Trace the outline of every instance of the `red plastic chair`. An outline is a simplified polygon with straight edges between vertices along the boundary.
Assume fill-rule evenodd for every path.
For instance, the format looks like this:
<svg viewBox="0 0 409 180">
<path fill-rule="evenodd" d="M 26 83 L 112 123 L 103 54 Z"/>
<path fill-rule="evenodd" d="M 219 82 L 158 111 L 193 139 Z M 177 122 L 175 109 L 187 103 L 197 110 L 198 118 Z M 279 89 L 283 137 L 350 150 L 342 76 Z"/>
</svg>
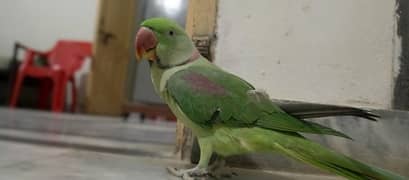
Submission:
<svg viewBox="0 0 409 180">
<path fill-rule="evenodd" d="M 88 42 L 81 41 L 60 40 L 56 44 L 50 51 L 42 52 L 27 47 L 23 47 L 27 50 L 23 61 L 20 65 L 15 79 L 13 92 L 11 97 L 10 106 L 12 108 L 16 107 L 21 88 L 22 83 L 25 77 L 27 76 L 41 79 L 40 88 L 39 107 L 45 107 L 48 101 L 48 97 L 51 93 L 51 109 L 55 112 L 60 112 L 64 110 L 65 100 L 65 92 L 66 86 L 69 81 L 72 83 L 72 98 L 71 111 L 75 112 L 77 94 L 76 91 L 75 81 L 73 75 L 81 66 L 85 58 L 92 56 L 92 45 Z M 37 66 L 33 63 L 36 56 L 42 56 L 46 58 L 47 64 L 46 66 Z"/>
</svg>

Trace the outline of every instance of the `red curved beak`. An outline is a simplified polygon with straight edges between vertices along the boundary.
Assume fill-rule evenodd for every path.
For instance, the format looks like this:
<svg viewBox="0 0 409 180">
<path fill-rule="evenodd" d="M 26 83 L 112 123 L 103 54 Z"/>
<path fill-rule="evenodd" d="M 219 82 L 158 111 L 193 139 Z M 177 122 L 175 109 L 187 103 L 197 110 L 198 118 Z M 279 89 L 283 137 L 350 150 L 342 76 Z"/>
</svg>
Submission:
<svg viewBox="0 0 409 180">
<path fill-rule="evenodd" d="M 141 27 L 137 33 L 135 43 L 137 60 L 140 60 L 145 58 L 152 61 L 156 60 L 157 58 L 155 51 L 156 46 L 157 44 L 157 40 L 153 31 L 148 28 L 145 27 Z"/>
</svg>

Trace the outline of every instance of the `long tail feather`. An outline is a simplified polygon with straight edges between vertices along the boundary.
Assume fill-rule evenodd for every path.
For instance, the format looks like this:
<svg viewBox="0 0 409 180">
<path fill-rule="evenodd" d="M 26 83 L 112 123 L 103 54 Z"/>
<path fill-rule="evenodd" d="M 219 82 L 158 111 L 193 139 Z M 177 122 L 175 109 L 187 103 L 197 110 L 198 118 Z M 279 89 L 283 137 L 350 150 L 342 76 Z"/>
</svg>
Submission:
<svg viewBox="0 0 409 180">
<path fill-rule="evenodd" d="M 274 144 L 275 149 L 284 154 L 294 158 L 301 161 L 305 162 L 323 169 L 345 177 L 349 179 L 374 180 L 402 180 L 406 179 L 406 178 L 383 169 L 371 166 L 358 161 L 336 152 L 330 150 L 322 146 L 307 139 L 296 136 L 292 136 L 290 140 L 275 141 Z"/>
<path fill-rule="evenodd" d="M 379 116 L 367 110 L 357 108 L 341 106 L 310 103 L 293 101 L 275 100 L 271 100 L 275 103 L 286 112 L 291 115 L 298 118 L 302 119 L 317 118 L 321 117 L 338 116 L 355 116 L 374 121 L 376 121 Z"/>
<path fill-rule="evenodd" d="M 298 112 L 292 113 L 290 114 L 294 116 L 302 119 L 315 118 L 321 117 L 338 116 L 355 116 L 374 121 L 377 121 L 377 118 L 379 118 L 379 116 L 365 110 L 354 108 L 350 108 L 346 107 L 344 108 L 323 110 L 312 111 L 306 112 Z"/>
</svg>

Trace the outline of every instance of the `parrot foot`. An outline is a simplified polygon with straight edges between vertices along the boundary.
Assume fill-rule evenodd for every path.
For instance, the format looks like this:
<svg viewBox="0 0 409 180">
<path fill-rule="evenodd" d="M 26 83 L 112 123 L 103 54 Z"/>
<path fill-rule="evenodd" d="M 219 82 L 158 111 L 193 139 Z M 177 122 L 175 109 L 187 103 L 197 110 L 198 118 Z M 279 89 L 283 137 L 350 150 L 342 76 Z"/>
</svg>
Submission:
<svg viewBox="0 0 409 180">
<path fill-rule="evenodd" d="M 219 179 L 228 179 L 238 175 L 234 172 L 229 169 L 225 168 L 224 168 L 226 163 L 225 159 L 219 156 L 217 156 L 214 162 L 207 167 L 209 168 L 201 168 L 198 166 L 195 167 L 190 169 L 180 169 L 169 167 L 167 169 L 169 173 L 175 176 L 180 177 L 184 180 L 194 180 Z"/>
<path fill-rule="evenodd" d="M 210 177 L 214 177 L 214 175 L 212 173 L 208 172 L 208 170 L 204 168 L 195 167 L 190 169 L 179 169 L 171 167 L 168 167 L 167 170 L 169 173 L 175 176 L 180 177 L 184 180 L 197 180 L 206 179 Z"/>
</svg>

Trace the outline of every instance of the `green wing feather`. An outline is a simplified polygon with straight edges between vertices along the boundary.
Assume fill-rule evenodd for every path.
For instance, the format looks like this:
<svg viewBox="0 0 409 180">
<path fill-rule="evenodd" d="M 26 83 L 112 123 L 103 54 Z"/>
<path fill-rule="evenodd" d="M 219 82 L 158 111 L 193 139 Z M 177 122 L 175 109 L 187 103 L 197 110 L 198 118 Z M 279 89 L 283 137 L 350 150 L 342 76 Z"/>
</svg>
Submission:
<svg viewBox="0 0 409 180">
<path fill-rule="evenodd" d="M 284 131 L 334 135 L 349 138 L 349 137 L 342 133 L 327 127 L 314 123 L 298 119 L 287 114 L 277 106 L 265 95 L 256 91 L 252 85 L 236 76 L 228 73 L 214 66 L 191 66 L 172 75 L 167 82 L 166 88 L 167 92 L 176 102 L 184 113 L 194 122 L 204 128 L 210 128 L 216 124 L 222 124 L 229 127 L 259 127 L 267 129 Z"/>
</svg>

